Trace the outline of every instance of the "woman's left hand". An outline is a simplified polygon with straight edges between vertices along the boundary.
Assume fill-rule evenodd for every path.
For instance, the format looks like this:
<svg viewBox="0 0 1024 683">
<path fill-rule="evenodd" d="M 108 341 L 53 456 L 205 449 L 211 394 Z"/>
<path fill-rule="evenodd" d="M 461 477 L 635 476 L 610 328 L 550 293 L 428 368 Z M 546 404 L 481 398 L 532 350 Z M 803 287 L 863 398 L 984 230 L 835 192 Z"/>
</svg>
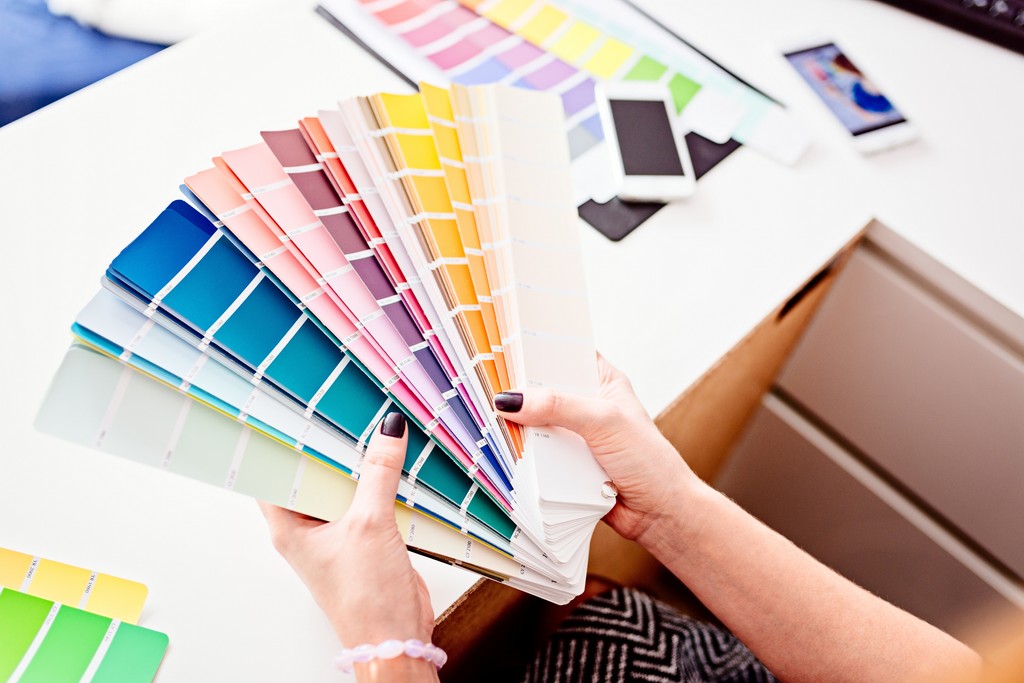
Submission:
<svg viewBox="0 0 1024 683">
<path fill-rule="evenodd" d="M 404 415 L 396 412 L 388 415 L 370 440 L 362 465 L 354 499 L 349 509 L 341 519 L 327 523 L 273 505 L 259 503 L 269 525 L 274 546 L 295 570 L 329 618 L 339 638 L 347 648 L 366 643 L 374 644 L 393 639 L 401 640 L 416 639 L 429 644 L 434 624 L 434 618 L 427 588 L 422 578 L 413 568 L 395 520 L 394 506 L 408 439 Z"/>
</svg>

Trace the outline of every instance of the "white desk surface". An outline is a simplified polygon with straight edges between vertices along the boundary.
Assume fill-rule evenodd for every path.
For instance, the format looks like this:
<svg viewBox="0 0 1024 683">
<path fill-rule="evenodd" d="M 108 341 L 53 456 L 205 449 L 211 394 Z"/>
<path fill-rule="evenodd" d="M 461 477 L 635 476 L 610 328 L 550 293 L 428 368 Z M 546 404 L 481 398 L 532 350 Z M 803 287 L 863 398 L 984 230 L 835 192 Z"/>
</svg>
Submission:
<svg viewBox="0 0 1024 683">
<path fill-rule="evenodd" d="M 0 222 L 10 255 L 0 273 L 5 318 L 16 321 L 0 342 L 6 439 L 0 469 L 0 545 L 143 581 L 151 588 L 142 624 L 169 633 L 172 643 L 158 680 L 338 681 L 328 664 L 338 645 L 323 617 L 285 563 L 271 549 L 256 505 L 247 499 L 35 434 L 30 422 L 70 339 L 68 325 L 94 291 L 108 261 L 175 196 L 178 183 L 218 152 L 254 142 L 259 130 L 285 127 L 346 95 L 404 87 L 401 82 L 309 10 L 296 8 L 215 33 L 200 35 L 0 131 Z M 670 207 L 619 244 L 583 227 L 598 345 L 606 355 L 629 374 L 649 411 L 658 413 L 813 273 L 875 215 L 1019 316 L 1024 316 L 1024 220 L 1020 205 L 1024 58 L 868 0 L 807 0 L 647 3 L 663 20 L 795 110 L 813 132 L 816 144 L 796 167 L 785 168 L 743 149 L 702 180 L 693 199 Z M 866 160 L 852 151 L 825 112 L 771 48 L 786 36 L 812 31 L 836 37 L 922 130 L 922 141 Z M 475 581 L 475 576 L 418 558 L 440 613 Z M 315 68 L 295 72 L 300 61 Z"/>
</svg>

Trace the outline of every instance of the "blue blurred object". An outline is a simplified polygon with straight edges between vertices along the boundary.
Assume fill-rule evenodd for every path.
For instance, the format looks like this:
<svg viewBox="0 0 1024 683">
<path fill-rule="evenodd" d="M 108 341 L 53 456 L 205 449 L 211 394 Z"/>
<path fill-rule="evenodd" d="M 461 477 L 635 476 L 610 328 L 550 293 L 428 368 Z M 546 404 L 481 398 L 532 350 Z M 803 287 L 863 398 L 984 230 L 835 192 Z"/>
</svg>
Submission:
<svg viewBox="0 0 1024 683">
<path fill-rule="evenodd" d="M 856 104 L 866 111 L 881 114 L 893 111 L 894 107 L 886 97 L 880 93 L 867 90 L 859 80 L 853 84 L 852 91 L 852 98 Z"/>
<path fill-rule="evenodd" d="M 0 127 L 104 77 L 157 52 L 165 46 L 112 37 L 79 24 L 70 18 L 55 16 L 49 12 L 45 0 L 0 0 Z"/>
</svg>

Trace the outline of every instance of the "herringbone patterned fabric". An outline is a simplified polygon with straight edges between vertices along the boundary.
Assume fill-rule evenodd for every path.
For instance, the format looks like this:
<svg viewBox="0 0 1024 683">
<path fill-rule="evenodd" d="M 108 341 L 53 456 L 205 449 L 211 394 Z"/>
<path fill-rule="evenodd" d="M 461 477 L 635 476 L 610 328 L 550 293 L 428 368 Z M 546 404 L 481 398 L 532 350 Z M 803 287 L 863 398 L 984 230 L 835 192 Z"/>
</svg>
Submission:
<svg viewBox="0 0 1024 683">
<path fill-rule="evenodd" d="M 682 615 L 670 607 L 637 590 L 626 588 L 619 588 L 590 599 L 574 610 L 540 651 L 527 671 L 524 683 L 627 683 L 640 682 L 663 683 L 767 683 L 777 681 L 743 644 L 729 633 Z"/>
</svg>

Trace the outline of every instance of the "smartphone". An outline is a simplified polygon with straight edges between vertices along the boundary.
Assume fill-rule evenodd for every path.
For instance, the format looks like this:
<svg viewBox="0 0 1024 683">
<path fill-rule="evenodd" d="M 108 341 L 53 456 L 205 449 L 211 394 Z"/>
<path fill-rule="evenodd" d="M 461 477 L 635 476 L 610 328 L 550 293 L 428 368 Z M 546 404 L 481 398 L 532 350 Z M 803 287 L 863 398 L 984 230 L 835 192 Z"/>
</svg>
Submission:
<svg viewBox="0 0 1024 683">
<path fill-rule="evenodd" d="M 667 87 L 654 83 L 609 82 L 597 85 L 597 100 L 601 121 L 609 151 L 618 196 L 625 201 L 659 201 L 666 202 L 689 196 L 695 190 L 695 177 L 687 146 L 682 131 L 678 129 L 676 112 Z"/>
<path fill-rule="evenodd" d="M 891 101 L 835 43 L 827 40 L 811 40 L 786 47 L 783 51 L 785 58 L 849 133 L 856 147 L 863 152 L 876 152 L 909 142 L 917 137 L 916 131 Z"/>
</svg>

